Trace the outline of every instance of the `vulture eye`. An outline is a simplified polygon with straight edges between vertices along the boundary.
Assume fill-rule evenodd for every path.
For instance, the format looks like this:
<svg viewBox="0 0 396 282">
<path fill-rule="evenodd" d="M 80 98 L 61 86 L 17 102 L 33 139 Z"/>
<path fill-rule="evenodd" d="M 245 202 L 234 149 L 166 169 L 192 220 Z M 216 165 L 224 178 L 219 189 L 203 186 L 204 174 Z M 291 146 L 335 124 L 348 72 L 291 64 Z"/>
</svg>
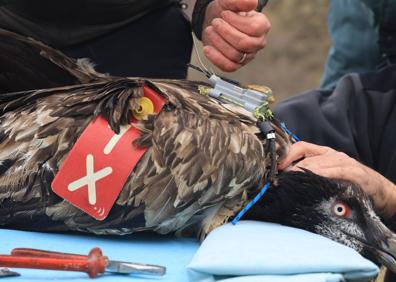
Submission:
<svg viewBox="0 0 396 282">
<path fill-rule="evenodd" d="M 348 218 L 350 215 L 350 208 L 346 204 L 339 202 L 333 206 L 333 211 L 335 215 L 339 217 Z"/>
</svg>

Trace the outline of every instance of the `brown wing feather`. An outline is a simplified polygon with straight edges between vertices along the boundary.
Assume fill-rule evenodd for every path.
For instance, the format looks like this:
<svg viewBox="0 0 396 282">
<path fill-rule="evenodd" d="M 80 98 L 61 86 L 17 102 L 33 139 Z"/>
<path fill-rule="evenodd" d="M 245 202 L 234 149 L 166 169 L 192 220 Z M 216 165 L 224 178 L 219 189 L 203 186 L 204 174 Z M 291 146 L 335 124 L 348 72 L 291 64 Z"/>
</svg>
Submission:
<svg viewBox="0 0 396 282">
<path fill-rule="evenodd" d="M 0 215 L 9 217 L 8 221 L 18 225 L 20 217 L 15 217 L 12 212 L 17 209 L 27 214 L 45 215 L 45 208 L 62 201 L 50 191 L 51 182 L 67 154 L 83 130 L 92 119 L 99 114 L 107 118 L 110 124 L 115 131 L 119 130 L 120 124 L 128 122 L 130 114 L 132 101 L 142 96 L 142 81 L 118 80 L 115 81 L 98 83 L 86 85 L 65 87 L 54 89 L 25 92 L 25 96 L 20 93 L 16 93 L 14 101 L 10 93 L 7 101 L 0 104 L 1 115 L 0 120 L 2 141 L 0 145 L 0 163 L 4 164 L 0 170 L 0 202 L 3 207 L 0 211 Z M 37 175 L 43 175 L 45 182 Z"/>
</svg>

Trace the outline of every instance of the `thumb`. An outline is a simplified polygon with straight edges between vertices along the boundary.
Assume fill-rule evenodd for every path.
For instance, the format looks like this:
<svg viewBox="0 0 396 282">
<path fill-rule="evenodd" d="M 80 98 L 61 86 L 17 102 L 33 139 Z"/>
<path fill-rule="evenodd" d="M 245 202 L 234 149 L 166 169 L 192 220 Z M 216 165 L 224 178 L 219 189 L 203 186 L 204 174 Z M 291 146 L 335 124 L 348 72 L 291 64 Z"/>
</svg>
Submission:
<svg viewBox="0 0 396 282">
<path fill-rule="evenodd" d="M 218 0 L 218 3 L 220 7 L 224 10 L 230 10 L 236 12 L 248 12 L 256 9 L 256 8 L 258 4 L 258 0 Z"/>
</svg>

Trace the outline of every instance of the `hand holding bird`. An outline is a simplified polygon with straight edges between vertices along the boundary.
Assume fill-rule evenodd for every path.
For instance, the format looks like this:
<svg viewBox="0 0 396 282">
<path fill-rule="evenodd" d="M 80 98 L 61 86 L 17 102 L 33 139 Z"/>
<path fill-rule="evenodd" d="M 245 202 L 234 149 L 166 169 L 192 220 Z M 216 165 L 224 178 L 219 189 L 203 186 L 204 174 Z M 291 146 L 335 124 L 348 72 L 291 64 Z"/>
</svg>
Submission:
<svg viewBox="0 0 396 282">
<path fill-rule="evenodd" d="M 205 46 L 204 53 L 209 60 L 223 71 L 232 72 L 254 59 L 258 51 L 265 47 L 267 39 L 267 34 L 270 29 L 270 23 L 265 15 L 255 10 L 258 4 L 258 0 L 215 0 L 208 5 L 203 26 L 202 41 Z"/>
<path fill-rule="evenodd" d="M 350 181 L 359 185 L 373 200 L 374 205 L 379 213 L 386 217 L 390 217 L 396 213 L 396 185 L 377 172 L 345 154 L 337 151 L 329 147 L 321 146 L 305 142 L 298 142 L 291 146 L 289 153 L 284 161 L 279 165 L 279 169 L 283 170 L 290 166 L 295 161 L 304 157 L 304 159 L 298 162 L 289 169 L 294 170 L 301 170 L 301 168 L 308 169 L 317 174 L 326 177 Z"/>
</svg>

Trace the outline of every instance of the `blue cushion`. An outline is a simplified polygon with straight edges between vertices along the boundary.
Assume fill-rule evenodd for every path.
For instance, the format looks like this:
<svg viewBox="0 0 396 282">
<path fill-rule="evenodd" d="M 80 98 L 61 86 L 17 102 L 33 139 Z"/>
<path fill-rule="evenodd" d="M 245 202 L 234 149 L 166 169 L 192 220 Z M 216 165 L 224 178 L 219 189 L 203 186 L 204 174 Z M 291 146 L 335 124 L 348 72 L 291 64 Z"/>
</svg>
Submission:
<svg viewBox="0 0 396 282">
<path fill-rule="evenodd" d="M 222 281 L 233 282 L 274 281 L 303 281 L 307 282 L 342 281 L 344 277 L 349 281 L 368 281 L 378 274 L 378 267 L 363 257 L 353 249 L 337 243 L 326 238 L 306 231 L 276 224 L 251 221 L 240 221 L 236 226 L 229 224 L 220 227 L 210 233 L 201 246 L 188 266 L 191 281 L 197 282 Z"/>
</svg>

